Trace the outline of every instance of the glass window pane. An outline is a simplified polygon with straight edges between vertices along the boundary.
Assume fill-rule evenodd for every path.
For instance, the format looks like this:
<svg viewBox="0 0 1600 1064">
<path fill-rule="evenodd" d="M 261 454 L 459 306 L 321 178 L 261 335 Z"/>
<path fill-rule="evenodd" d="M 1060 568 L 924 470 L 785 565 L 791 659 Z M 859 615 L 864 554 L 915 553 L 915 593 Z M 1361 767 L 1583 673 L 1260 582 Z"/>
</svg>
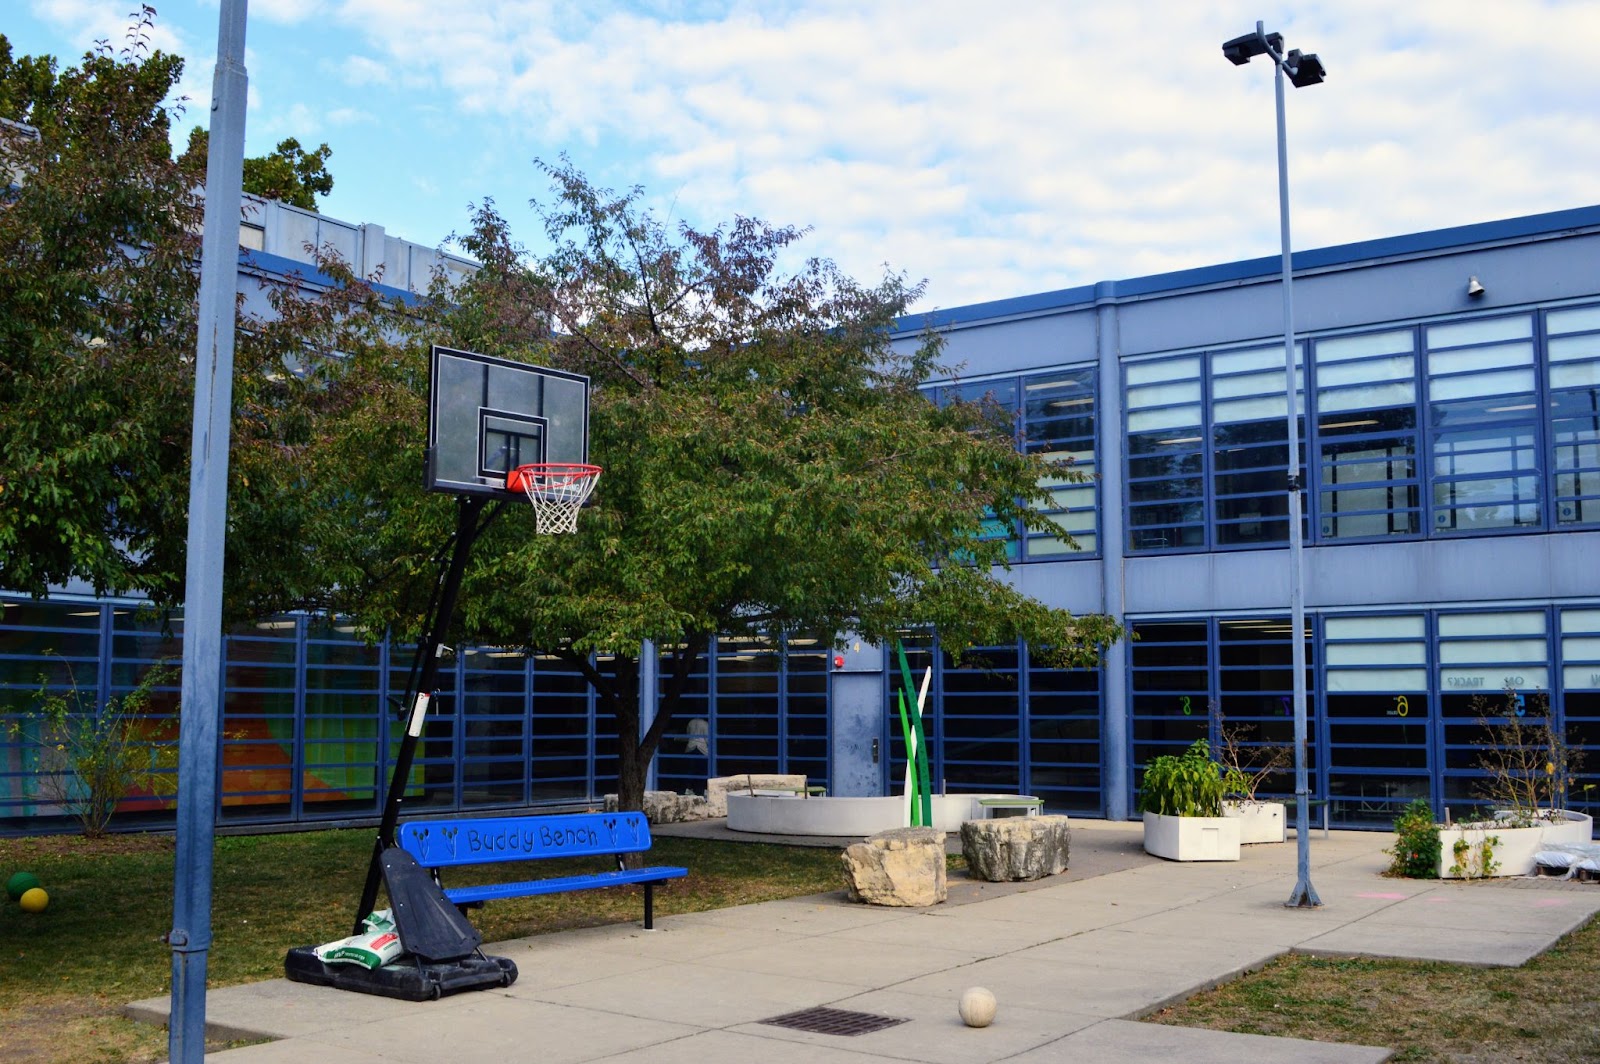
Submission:
<svg viewBox="0 0 1600 1064">
<path fill-rule="evenodd" d="M 1600 305 L 1547 312 L 1546 323 L 1547 331 L 1552 334 L 1589 330 L 1600 330 Z"/>
<path fill-rule="evenodd" d="M 1197 380 L 1200 374 L 1200 365 L 1198 355 L 1189 357 L 1128 364 L 1124 369 L 1128 387 L 1162 381 L 1185 380 Z"/>
<path fill-rule="evenodd" d="M 1434 380 L 1430 382 L 1429 391 L 1430 398 L 1436 402 L 1467 398 L 1508 396 L 1518 393 L 1532 392 L 1535 388 L 1535 379 L 1532 369 L 1522 370 L 1510 369 L 1496 372 L 1477 373 Z"/>
<path fill-rule="evenodd" d="M 1408 329 L 1381 333 L 1319 340 L 1314 345 L 1316 361 L 1321 364 L 1369 356 L 1413 351 L 1415 345 L 1413 332 Z"/>
<path fill-rule="evenodd" d="M 1128 432 L 1152 432 L 1162 429 L 1180 429 L 1201 424 L 1203 419 L 1202 409 L 1195 404 L 1144 411 L 1132 411 L 1127 415 Z M 1178 432 L 1175 439 L 1160 441 L 1166 443 L 1198 442 L 1201 438 Z"/>
<path fill-rule="evenodd" d="M 1453 613 L 1441 614 L 1438 620 L 1438 630 L 1441 638 L 1461 636 L 1502 636 L 1543 635 L 1546 630 L 1546 619 L 1543 611 L 1508 611 L 1510 612 Z"/>
<path fill-rule="evenodd" d="M 1327 689 L 1331 692 L 1411 692 L 1427 690 L 1427 669 L 1395 669 L 1339 670 L 1329 668 L 1327 675 Z"/>
<path fill-rule="evenodd" d="M 1409 353 L 1401 357 L 1365 360 L 1357 363 L 1331 366 L 1320 368 L 1317 377 L 1319 391 L 1332 386 L 1356 384 L 1366 385 L 1372 382 L 1387 381 L 1411 381 L 1415 375 L 1415 360 Z"/>
<path fill-rule="evenodd" d="M 1505 318 L 1479 319 L 1431 326 L 1426 329 L 1427 345 L 1432 348 L 1527 338 L 1532 336 L 1532 317 L 1525 315 Z"/>
</svg>

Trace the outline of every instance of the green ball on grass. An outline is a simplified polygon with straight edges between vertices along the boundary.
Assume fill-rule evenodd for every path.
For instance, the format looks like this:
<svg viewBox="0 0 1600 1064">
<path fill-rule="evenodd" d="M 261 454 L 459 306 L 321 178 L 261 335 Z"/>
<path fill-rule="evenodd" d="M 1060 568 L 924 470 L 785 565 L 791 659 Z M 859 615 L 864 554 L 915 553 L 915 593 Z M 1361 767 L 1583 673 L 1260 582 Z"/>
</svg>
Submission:
<svg viewBox="0 0 1600 1064">
<path fill-rule="evenodd" d="M 20 900 L 27 891 L 42 886 L 37 876 L 30 872 L 22 871 L 12 875 L 6 882 L 6 891 L 11 900 Z"/>
</svg>

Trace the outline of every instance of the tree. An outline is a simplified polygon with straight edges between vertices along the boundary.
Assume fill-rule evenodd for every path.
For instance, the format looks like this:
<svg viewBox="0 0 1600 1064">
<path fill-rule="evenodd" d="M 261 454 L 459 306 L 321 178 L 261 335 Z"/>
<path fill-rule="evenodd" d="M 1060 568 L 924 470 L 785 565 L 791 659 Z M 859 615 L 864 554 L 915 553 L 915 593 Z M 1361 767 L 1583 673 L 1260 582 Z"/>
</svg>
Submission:
<svg viewBox="0 0 1600 1064">
<path fill-rule="evenodd" d="M 695 665 L 722 634 L 771 638 L 794 633 L 890 640 L 909 628 L 937 627 L 951 649 L 1022 638 L 1059 664 L 1090 664 L 1121 630 L 1111 619 L 1052 609 L 1017 592 L 994 568 L 1005 564 L 1004 541 L 983 538 L 985 515 L 1049 531 L 1040 480 L 1063 472 L 1019 451 L 1002 410 L 966 402 L 936 407 L 919 388 L 938 371 L 936 339 L 905 355 L 889 344 L 890 328 L 919 292 L 896 276 L 864 287 L 816 258 L 787 274 L 777 266 L 804 234 L 742 217 L 723 229 L 669 228 L 641 207 L 639 190 L 620 195 L 593 186 L 566 162 L 546 168 L 556 195 L 542 211 L 553 252 L 530 264 L 490 204 L 478 212 L 464 244 L 487 268 L 452 293 L 436 291 L 407 326 L 358 314 L 360 279 L 330 306 L 285 292 L 281 320 L 321 323 L 314 368 L 276 415 L 298 425 L 294 456 L 250 461 L 264 475 L 293 467 L 307 493 L 293 525 L 299 551 L 257 542 L 250 553 L 293 559 L 279 583 L 317 591 L 320 606 L 357 613 L 370 628 L 415 631 L 434 553 L 451 528 L 451 502 L 420 491 L 425 339 L 588 374 L 594 382 L 590 454 L 605 469 L 594 505 L 573 536 L 537 537 L 524 520 L 504 516 L 479 540 L 458 611 L 458 638 L 558 654 L 586 676 L 615 727 L 622 806 L 640 808 L 647 766 L 673 723 Z M 637 657 L 648 639 L 665 654 L 659 715 L 640 735 Z M 261 454 L 270 454 L 275 428 L 255 438 Z M 359 468 L 362 456 L 382 453 L 381 469 Z M 275 600 L 276 588 L 260 587 L 255 605 Z"/>
<path fill-rule="evenodd" d="M 0 125 L 0 173 L 14 175 L 0 212 L 0 403 L 5 445 L 0 450 L 0 586 L 40 595 L 52 584 L 80 577 L 101 593 L 140 591 L 165 604 L 179 594 L 183 561 L 198 244 L 202 208 L 193 192 L 200 175 L 171 155 L 170 128 L 182 105 L 164 102 L 182 70 L 182 60 L 148 47 L 152 10 L 145 7 L 119 52 L 104 42 L 59 75 L 51 57 L 12 58 L 10 44 L 0 37 L 0 116 L 37 128 L 37 137 L 14 125 Z"/>
<path fill-rule="evenodd" d="M 317 197 L 331 194 L 335 178 L 327 171 L 326 162 L 333 152 L 324 141 L 315 151 L 306 152 L 296 138 L 290 137 L 280 141 L 270 154 L 243 159 L 243 191 L 311 211 L 317 212 Z M 203 171 L 208 147 L 208 131 L 196 126 L 190 132 L 184 155 L 196 161 Z"/>
</svg>

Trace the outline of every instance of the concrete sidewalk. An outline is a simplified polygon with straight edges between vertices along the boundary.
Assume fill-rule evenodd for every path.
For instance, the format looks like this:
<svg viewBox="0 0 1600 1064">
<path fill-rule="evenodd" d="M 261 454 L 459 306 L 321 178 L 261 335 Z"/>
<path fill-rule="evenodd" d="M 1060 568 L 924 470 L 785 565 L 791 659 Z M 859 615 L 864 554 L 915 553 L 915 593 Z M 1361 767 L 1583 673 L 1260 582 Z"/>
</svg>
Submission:
<svg viewBox="0 0 1600 1064">
<path fill-rule="evenodd" d="M 1145 1024 L 1136 1018 L 1258 967 L 1288 950 L 1515 966 L 1534 956 L 1600 909 L 1600 886 L 1521 879 L 1469 884 L 1384 879 L 1386 833 L 1312 833 L 1313 883 L 1325 905 L 1316 911 L 1283 908 L 1295 881 L 1295 844 L 1247 847 L 1238 863 L 1176 864 L 1145 857 L 1138 823 L 1074 821 L 1070 872 L 1040 883 L 996 886 L 952 878 L 951 903 L 918 911 L 849 904 L 840 893 L 658 919 L 655 932 L 620 924 L 495 943 L 486 952 L 515 959 L 521 975 L 513 986 L 415 1004 L 276 980 L 208 992 L 208 1026 L 232 1037 L 270 1037 L 278 1040 L 210 1056 L 223 1064 L 297 1064 L 329 1058 L 348 1064 L 632 1061 L 641 1064 L 862 1064 L 872 1061 L 976 1062 L 1090 1060 L 1337 1064 L 1383 1061 L 1389 1050 Z M 761 1022 L 818 1005 L 906 1021 L 855 1037 L 802 1032 Z M 962 990 L 987 986 L 1000 1003 L 997 1018 L 988 1029 L 967 1029 L 955 1011 Z M 161 997 L 128 1006 L 134 1017 L 165 1023 L 169 1001 Z"/>
</svg>

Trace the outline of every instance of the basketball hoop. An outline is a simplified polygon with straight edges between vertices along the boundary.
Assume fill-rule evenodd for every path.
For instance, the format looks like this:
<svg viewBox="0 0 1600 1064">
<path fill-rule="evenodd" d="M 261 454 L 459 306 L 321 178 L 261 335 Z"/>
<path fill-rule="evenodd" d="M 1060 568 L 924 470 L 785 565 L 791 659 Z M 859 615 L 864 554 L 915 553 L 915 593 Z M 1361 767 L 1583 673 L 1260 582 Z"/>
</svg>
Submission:
<svg viewBox="0 0 1600 1064">
<path fill-rule="evenodd" d="M 525 493 L 535 512 L 536 530 L 539 534 L 575 533 L 578 513 L 596 485 L 602 468 L 593 465 L 569 463 L 538 463 L 519 466 L 507 473 L 505 490 Z"/>
</svg>

